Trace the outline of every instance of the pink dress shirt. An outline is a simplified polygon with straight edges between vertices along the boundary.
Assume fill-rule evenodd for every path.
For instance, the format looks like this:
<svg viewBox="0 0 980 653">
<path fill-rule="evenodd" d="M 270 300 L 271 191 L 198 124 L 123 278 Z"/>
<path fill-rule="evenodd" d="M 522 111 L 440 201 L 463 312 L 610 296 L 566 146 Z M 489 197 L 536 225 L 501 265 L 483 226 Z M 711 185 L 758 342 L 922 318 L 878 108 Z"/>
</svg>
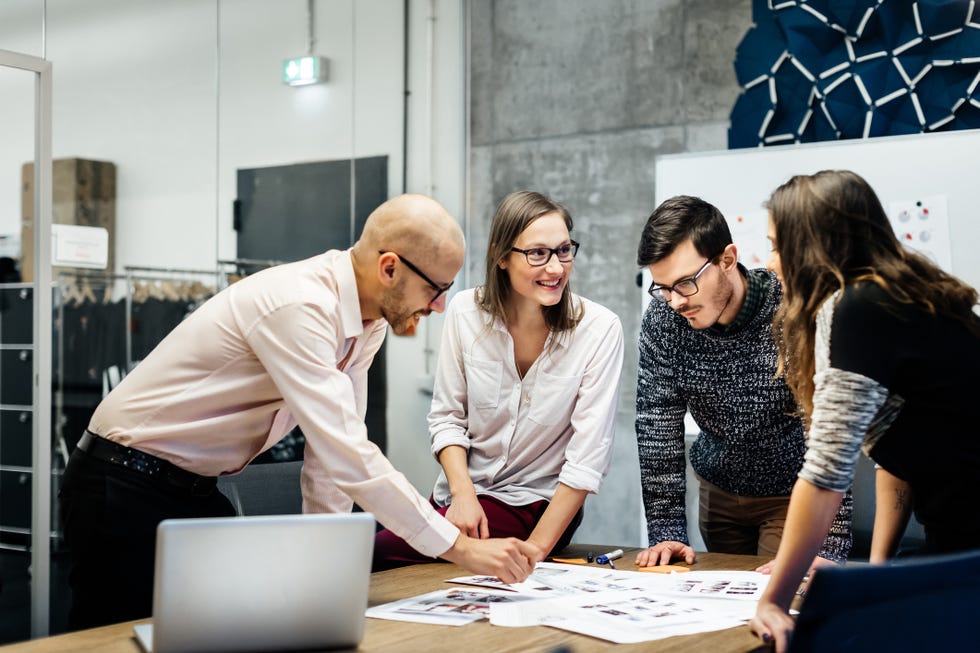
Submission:
<svg viewBox="0 0 980 653">
<path fill-rule="evenodd" d="M 355 501 L 420 552 L 434 557 L 451 548 L 459 530 L 438 514 L 366 436 L 367 371 L 387 332 L 385 320 L 362 321 L 350 251 L 331 250 L 319 256 L 261 271 L 221 291 L 183 321 L 98 406 L 88 427 L 93 433 L 152 454 L 200 475 L 234 474 L 300 424 L 306 439 L 302 484 L 304 512 L 347 512 Z"/>
</svg>

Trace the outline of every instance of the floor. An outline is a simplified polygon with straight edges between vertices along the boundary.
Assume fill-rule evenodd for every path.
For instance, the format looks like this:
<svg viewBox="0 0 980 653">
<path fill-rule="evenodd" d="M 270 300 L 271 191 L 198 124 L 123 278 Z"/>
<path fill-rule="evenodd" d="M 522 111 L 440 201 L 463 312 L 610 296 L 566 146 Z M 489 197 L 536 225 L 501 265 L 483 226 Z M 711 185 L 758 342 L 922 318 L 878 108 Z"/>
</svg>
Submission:
<svg viewBox="0 0 980 653">
<path fill-rule="evenodd" d="M 20 551 L 0 550 L 0 645 L 26 640 L 30 638 L 30 582 L 29 553 Z M 53 554 L 51 568 L 52 587 L 57 589 L 52 591 L 50 619 L 49 625 L 51 634 L 65 632 L 67 628 L 67 616 L 69 601 L 69 591 L 67 587 L 67 565 L 63 555 Z"/>
</svg>

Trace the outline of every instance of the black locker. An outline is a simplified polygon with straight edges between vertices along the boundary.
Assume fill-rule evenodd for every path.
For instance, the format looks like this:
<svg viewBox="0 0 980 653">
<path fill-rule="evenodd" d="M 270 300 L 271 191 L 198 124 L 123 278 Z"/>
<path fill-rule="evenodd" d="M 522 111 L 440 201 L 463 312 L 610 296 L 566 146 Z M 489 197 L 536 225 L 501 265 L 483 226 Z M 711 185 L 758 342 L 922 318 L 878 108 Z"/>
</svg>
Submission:
<svg viewBox="0 0 980 653">
<path fill-rule="evenodd" d="M 31 525 L 31 490 L 32 476 L 30 472 L 7 470 L 0 470 L 0 524 L 6 527 L 29 529 Z"/>
<path fill-rule="evenodd" d="M 0 467 L 25 467 L 30 468 L 32 464 L 32 412 L 24 410 L 1 410 L 0 415 Z"/>
<path fill-rule="evenodd" d="M 21 288 L 13 287 L 0 288 L 0 343 L 5 345 L 16 344 L 31 345 L 33 337 L 33 314 L 32 289 L 28 287 Z"/>
<path fill-rule="evenodd" d="M 0 349 L 0 404 L 20 406 L 33 406 L 33 349 Z"/>
</svg>

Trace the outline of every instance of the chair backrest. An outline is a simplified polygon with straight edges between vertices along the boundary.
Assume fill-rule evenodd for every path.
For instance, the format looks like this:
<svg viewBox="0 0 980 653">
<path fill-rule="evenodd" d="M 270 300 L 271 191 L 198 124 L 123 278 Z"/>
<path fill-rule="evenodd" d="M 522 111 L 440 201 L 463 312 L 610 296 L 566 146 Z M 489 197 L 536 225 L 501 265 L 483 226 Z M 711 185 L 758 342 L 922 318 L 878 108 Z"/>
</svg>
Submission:
<svg viewBox="0 0 980 653">
<path fill-rule="evenodd" d="M 302 512 L 302 500 L 300 478 L 303 462 L 299 461 L 248 465 L 240 474 L 220 477 L 218 481 L 218 488 L 231 502 L 239 516 L 298 514 Z"/>
<path fill-rule="evenodd" d="M 887 565 L 821 569 L 813 577 L 799 615 L 789 650 L 793 653 L 836 651 L 976 650 L 980 626 L 980 551 L 932 557 Z"/>
</svg>

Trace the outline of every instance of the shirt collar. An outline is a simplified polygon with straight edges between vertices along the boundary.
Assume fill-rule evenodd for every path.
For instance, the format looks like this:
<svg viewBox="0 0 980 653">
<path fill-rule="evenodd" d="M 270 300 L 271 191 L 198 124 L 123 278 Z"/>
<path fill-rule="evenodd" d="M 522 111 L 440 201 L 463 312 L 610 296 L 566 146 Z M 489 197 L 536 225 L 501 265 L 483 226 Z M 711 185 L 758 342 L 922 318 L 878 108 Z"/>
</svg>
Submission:
<svg viewBox="0 0 980 653">
<path fill-rule="evenodd" d="M 345 339 L 358 336 L 364 332 L 365 328 L 362 318 L 356 280 L 354 272 L 350 249 L 344 250 L 336 262 L 334 269 L 337 282 L 341 321 Z"/>
</svg>

